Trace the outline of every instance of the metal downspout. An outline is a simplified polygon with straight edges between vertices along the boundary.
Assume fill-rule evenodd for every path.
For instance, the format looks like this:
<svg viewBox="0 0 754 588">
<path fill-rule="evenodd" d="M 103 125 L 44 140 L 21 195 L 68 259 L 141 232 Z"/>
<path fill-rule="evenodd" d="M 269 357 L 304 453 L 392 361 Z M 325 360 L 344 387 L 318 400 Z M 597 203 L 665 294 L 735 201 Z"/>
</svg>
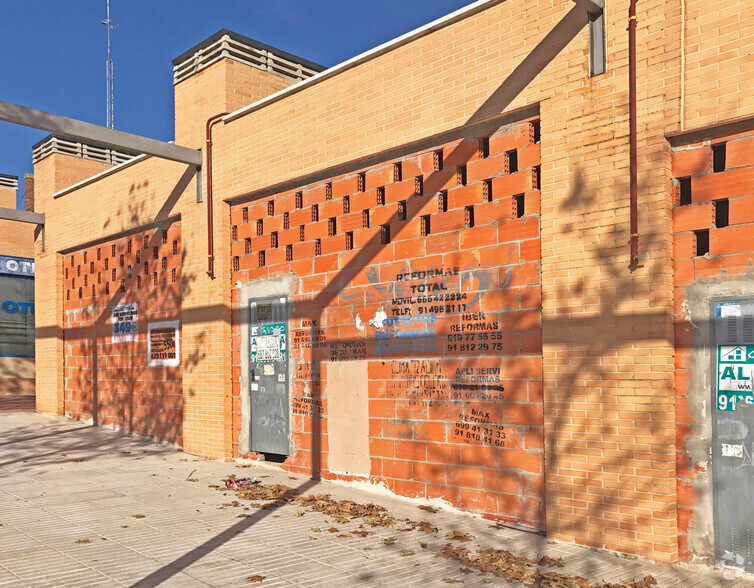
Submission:
<svg viewBox="0 0 754 588">
<path fill-rule="evenodd" d="M 206 181 L 207 205 L 208 247 L 208 267 L 207 274 L 211 279 L 215 279 L 214 266 L 214 245 L 213 212 L 212 183 L 212 143 L 211 134 L 213 125 L 217 123 L 224 116 L 228 114 L 227 111 L 208 118 L 206 125 L 206 163 L 207 177 Z"/>
<path fill-rule="evenodd" d="M 638 213 L 638 186 L 637 127 L 636 52 L 636 31 L 637 25 L 636 6 L 637 0 L 630 0 L 628 29 L 629 35 L 629 112 L 630 164 L 630 268 L 635 270 L 638 266 L 639 246 Z"/>
</svg>

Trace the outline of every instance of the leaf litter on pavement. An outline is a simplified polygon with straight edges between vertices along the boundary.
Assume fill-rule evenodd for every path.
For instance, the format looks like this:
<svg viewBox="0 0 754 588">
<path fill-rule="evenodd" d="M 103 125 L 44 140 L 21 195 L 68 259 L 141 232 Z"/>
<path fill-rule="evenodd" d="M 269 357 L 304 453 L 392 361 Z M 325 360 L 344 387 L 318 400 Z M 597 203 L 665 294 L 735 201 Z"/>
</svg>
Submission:
<svg viewBox="0 0 754 588">
<path fill-rule="evenodd" d="M 298 510 L 295 516 L 302 516 L 305 510 L 318 512 L 333 518 L 339 524 L 343 525 L 361 519 L 360 530 L 364 525 L 393 529 L 399 531 L 422 531 L 429 534 L 438 534 L 438 528 L 425 521 L 416 522 L 408 518 L 395 518 L 384 507 L 370 503 L 362 504 L 349 500 L 336 500 L 327 494 L 298 496 L 292 487 L 279 484 L 264 484 L 257 482 L 241 485 L 234 482 L 235 476 L 231 476 L 220 485 L 210 485 L 215 489 L 223 491 L 235 491 L 237 498 L 252 501 L 266 501 L 266 504 L 252 503 L 252 507 L 270 509 L 282 504 L 296 504 L 304 510 Z M 545 567 L 565 567 L 564 559 L 544 556 L 537 560 L 515 555 L 507 550 L 493 549 L 482 549 L 477 552 L 448 543 L 443 551 L 436 555 L 457 561 L 467 568 L 472 569 L 543 588 L 653 588 L 658 582 L 650 575 L 642 579 L 611 583 L 606 581 L 596 584 L 583 577 L 541 570 Z M 453 530 L 446 533 L 446 538 L 463 542 L 471 541 L 473 537 L 466 533 Z M 354 530 L 341 533 L 338 537 L 366 537 L 374 532 Z M 420 505 L 420 509 L 429 513 L 438 512 L 434 507 Z M 395 536 L 383 539 L 384 545 L 390 545 L 396 541 Z M 398 553 L 402 556 L 414 555 L 413 551 L 405 549 Z M 443 578 L 446 583 L 462 583 L 462 580 Z M 238 506 L 238 500 L 222 506 Z M 331 527 L 328 531 L 335 533 L 339 532 L 339 528 Z M 312 528 L 311 532 L 319 532 L 319 529 Z M 422 548 L 426 548 L 426 543 L 420 543 Z"/>
</svg>

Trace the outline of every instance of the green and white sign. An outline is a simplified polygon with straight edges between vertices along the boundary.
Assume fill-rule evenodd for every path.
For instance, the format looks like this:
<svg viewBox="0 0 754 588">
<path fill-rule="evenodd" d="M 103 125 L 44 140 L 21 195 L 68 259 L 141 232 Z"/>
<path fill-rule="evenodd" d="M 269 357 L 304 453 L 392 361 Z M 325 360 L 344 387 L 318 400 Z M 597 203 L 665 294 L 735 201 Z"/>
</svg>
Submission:
<svg viewBox="0 0 754 588">
<path fill-rule="evenodd" d="M 754 404 L 753 386 L 754 382 L 754 345 L 719 345 L 718 351 L 717 410 L 722 411 L 735 411 L 740 404 Z"/>
<path fill-rule="evenodd" d="M 287 346 L 286 345 L 286 323 L 271 323 L 266 325 L 254 326 L 251 329 L 251 362 L 260 363 L 286 361 Z"/>
</svg>

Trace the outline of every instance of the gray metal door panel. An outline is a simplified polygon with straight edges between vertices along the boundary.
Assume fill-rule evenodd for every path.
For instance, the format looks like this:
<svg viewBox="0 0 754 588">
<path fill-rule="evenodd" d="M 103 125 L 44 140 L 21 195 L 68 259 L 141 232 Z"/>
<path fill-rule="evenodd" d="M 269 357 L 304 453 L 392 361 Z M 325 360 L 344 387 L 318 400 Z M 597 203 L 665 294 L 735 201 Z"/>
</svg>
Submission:
<svg viewBox="0 0 754 588">
<path fill-rule="evenodd" d="M 288 306 L 286 297 L 276 297 L 250 301 L 249 313 L 250 355 L 249 367 L 250 397 L 250 449 L 256 452 L 289 455 L 288 326 Z"/>
<path fill-rule="evenodd" d="M 712 458 L 715 546 L 716 558 L 728 564 L 754 571 L 754 400 L 752 389 L 754 382 L 754 297 L 714 298 L 710 303 L 712 322 L 712 378 L 713 401 L 712 418 Z"/>
</svg>

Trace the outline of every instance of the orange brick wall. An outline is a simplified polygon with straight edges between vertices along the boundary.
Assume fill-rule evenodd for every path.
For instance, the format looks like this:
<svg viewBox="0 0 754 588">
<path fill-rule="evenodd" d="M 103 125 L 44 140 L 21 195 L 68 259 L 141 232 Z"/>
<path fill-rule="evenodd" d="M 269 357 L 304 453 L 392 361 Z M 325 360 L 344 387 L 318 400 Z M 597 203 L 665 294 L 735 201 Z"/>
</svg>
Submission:
<svg viewBox="0 0 754 588">
<path fill-rule="evenodd" d="M 541 365 L 541 292 L 539 284 L 539 145 L 534 142 L 537 121 L 508 126 L 490 135 L 444 145 L 320 183 L 231 208 L 233 283 L 251 282 L 293 272 L 296 277 L 290 355 L 297 377 L 291 389 L 293 452 L 283 467 L 312 475 L 315 459 L 327 476 L 338 477 L 327 465 L 327 369 L 334 361 L 369 360 L 369 478 L 402 495 L 441 498 L 459 506 L 491 516 L 540 527 L 544 526 L 543 429 Z M 381 309 L 388 313 L 383 328 L 374 328 L 366 322 Z M 233 351 L 240 351 L 240 325 L 236 314 Z M 234 440 L 240 435 L 240 404 L 236 401 Z M 249 394 L 235 377 L 234 397 Z M 322 456 L 311 453 L 318 442 L 324 449 Z M 234 372 L 242 369 L 236 354 Z"/>
<path fill-rule="evenodd" d="M 0 255 L 33 258 L 34 242 L 34 226 L 29 224 L 21 223 L 12 221 L 0 220 Z M 0 187 L 0 207 L 5 208 L 16 209 L 16 190 L 11 188 Z"/>
<path fill-rule="evenodd" d="M 183 399 L 180 367 L 148 366 L 147 332 L 149 323 L 180 320 L 181 303 L 181 262 L 180 223 L 176 222 L 161 229 L 141 232 L 71 253 L 63 257 L 64 286 L 64 327 L 65 415 L 77 419 L 96 419 L 98 424 L 112 425 L 159 440 L 182 444 Z M 136 341 L 112 342 L 112 313 L 115 306 L 137 303 L 139 329 Z"/>
</svg>

